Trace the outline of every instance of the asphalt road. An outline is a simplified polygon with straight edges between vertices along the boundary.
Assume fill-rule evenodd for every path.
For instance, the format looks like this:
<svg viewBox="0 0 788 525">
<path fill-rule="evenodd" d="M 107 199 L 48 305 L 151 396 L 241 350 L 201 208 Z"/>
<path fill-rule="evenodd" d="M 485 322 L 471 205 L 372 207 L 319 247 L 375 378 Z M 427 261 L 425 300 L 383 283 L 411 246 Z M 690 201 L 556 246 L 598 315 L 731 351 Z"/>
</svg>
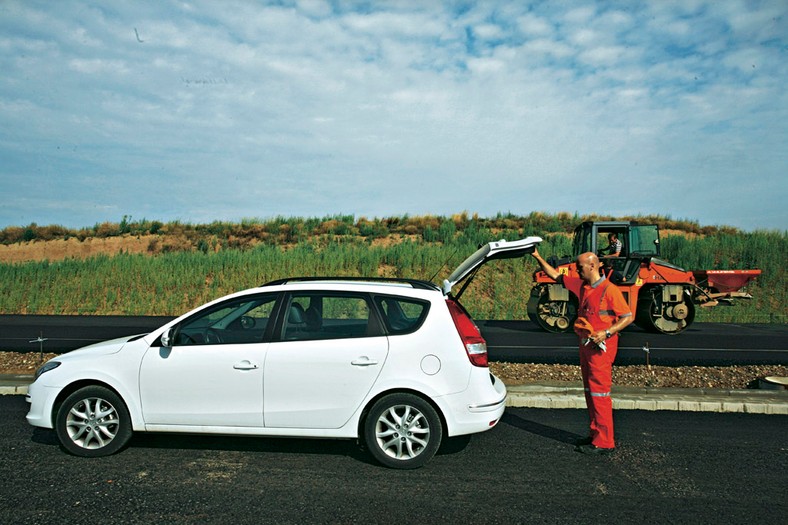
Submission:
<svg viewBox="0 0 788 525">
<path fill-rule="evenodd" d="M 632 325 L 622 334 L 616 363 L 620 365 L 644 364 L 647 356 L 642 347 L 649 345 L 648 357 L 650 364 L 673 365 L 788 364 L 788 329 L 787 325 L 696 323 L 684 332 L 674 336 L 646 332 Z M 1 315 L 0 320 L 0 350 L 33 351 L 42 348 L 35 340 L 41 336 L 46 339 L 42 344 L 45 351 L 61 353 L 93 343 L 117 337 L 149 332 L 169 321 L 172 317 L 76 316 L 33 316 Z M 546 333 L 528 321 L 501 321 L 483 320 L 477 322 L 488 343 L 490 359 L 497 361 L 557 363 L 577 364 L 577 339 L 573 333 L 558 334 Z"/>
<path fill-rule="evenodd" d="M 687 365 L 788 364 L 788 326 L 780 324 L 696 323 L 678 335 L 657 334 L 645 331 L 636 326 L 629 326 L 620 337 L 616 365 L 646 364 L 647 355 L 643 348 L 648 345 L 648 363 L 668 366 Z M 529 321 L 477 321 L 480 329 L 487 340 L 491 360 L 517 362 L 565 363 L 577 364 L 577 336 L 573 333 L 546 333 Z"/>
<path fill-rule="evenodd" d="M 425 468 L 415 471 L 394 471 L 378 466 L 352 442 L 192 436 L 153 434 L 135 436 L 128 448 L 106 459 L 81 459 L 62 452 L 52 432 L 29 427 L 23 418 L 28 407 L 22 396 L 0 396 L 0 523 L 323 523 L 660 523 L 784 523 L 787 514 L 788 420 L 785 416 L 698 413 L 617 411 L 618 450 L 612 457 L 588 457 L 574 452 L 570 442 L 584 434 L 585 411 L 569 410 L 509 409 L 497 427 L 437 455 Z"/>
</svg>

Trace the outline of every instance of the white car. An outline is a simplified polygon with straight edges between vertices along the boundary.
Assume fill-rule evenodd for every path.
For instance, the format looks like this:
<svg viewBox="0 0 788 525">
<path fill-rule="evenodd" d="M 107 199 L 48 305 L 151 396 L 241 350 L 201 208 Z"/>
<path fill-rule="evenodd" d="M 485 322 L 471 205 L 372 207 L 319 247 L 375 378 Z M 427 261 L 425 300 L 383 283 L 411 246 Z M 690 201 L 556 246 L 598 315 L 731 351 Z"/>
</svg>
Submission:
<svg viewBox="0 0 788 525">
<path fill-rule="evenodd" d="M 278 281 L 217 299 L 180 317 L 149 334 L 120 338 L 69 352 L 42 365 L 29 388 L 27 421 L 35 427 L 54 428 L 63 446 L 74 455 L 94 457 L 112 454 L 126 445 L 133 432 L 175 432 L 235 435 L 360 439 L 380 463 L 395 468 L 419 468 L 434 455 L 443 438 L 485 431 L 497 424 L 505 409 L 506 388 L 488 369 L 486 342 L 452 288 L 489 259 L 516 257 L 532 252 L 538 236 L 511 242 L 499 241 L 482 246 L 438 287 L 427 281 L 400 279 L 298 278 Z"/>
</svg>

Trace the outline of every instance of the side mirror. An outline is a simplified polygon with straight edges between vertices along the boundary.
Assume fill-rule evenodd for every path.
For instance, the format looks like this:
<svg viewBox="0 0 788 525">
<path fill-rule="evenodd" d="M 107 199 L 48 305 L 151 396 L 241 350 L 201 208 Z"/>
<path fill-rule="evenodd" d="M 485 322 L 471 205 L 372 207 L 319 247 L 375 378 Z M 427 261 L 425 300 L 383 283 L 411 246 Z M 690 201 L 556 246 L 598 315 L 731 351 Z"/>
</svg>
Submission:
<svg viewBox="0 0 788 525">
<path fill-rule="evenodd" d="M 161 343 L 162 347 L 166 347 L 168 348 L 172 347 L 172 343 L 174 342 L 174 328 L 170 328 L 161 335 Z"/>
</svg>

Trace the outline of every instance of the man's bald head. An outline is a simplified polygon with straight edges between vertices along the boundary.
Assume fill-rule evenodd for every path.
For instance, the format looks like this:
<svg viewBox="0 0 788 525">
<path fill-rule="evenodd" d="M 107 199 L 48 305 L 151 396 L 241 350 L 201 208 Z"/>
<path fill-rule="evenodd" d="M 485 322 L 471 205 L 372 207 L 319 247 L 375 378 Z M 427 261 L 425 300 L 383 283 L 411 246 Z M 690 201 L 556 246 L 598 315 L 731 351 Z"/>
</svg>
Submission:
<svg viewBox="0 0 788 525">
<path fill-rule="evenodd" d="M 587 284 L 592 284 L 598 281 L 601 277 L 599 270 L 600 268 L 600 262 L 598 257 L 593 252 L 586 252 L 579 255 L 576 262 L 577 269 L 580 276 Z"/>
</svg>

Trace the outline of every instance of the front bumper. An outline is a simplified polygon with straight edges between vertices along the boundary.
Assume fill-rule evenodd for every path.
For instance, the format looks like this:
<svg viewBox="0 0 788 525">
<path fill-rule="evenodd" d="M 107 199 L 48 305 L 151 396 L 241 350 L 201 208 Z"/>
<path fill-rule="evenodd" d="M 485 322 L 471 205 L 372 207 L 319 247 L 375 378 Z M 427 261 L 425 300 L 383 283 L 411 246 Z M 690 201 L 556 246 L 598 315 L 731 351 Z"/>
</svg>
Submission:
<svg viewBox="0 0 788 525">
<path fill-rule="evenodd" d="M 53 429 L 52 415 L 54 404 L 60 389 L 51 387 L 46 387 L 37 381 L 29 385 L 26 397 L 26 401 L 30 404 L 30 408 L 26 417 L 27 422 L 32 426 Z"/>
</svg>

